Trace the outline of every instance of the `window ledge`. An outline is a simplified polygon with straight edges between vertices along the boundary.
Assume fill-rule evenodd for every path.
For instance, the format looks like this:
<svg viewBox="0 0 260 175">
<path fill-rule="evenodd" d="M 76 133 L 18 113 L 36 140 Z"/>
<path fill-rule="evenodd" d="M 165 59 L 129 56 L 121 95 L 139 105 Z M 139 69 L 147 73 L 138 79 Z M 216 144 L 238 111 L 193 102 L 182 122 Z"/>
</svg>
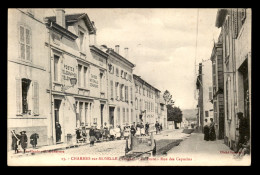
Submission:
<svg viewBox="0 0 260 175">
<path fill-rule="evenodd" d="M 84 87 L 78 87 L 78 89 L 83 90 L 90 91 L 90 90 Z"/>
<path fill-rule="evenodd" d="M 53 81 L 53 84 L 57 84 L 63 86 L 63 84 L 62 83 L 57 81 Z"/>
</svg>

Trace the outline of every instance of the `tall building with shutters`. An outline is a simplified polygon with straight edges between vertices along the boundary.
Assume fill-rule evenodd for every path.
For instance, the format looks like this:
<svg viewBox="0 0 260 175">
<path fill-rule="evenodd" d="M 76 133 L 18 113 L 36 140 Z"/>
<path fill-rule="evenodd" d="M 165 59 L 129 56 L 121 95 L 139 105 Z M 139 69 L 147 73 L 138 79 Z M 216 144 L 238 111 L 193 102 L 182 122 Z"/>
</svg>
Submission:
<svg viewBox="0 0 260 175">
<path fill-rule="evenodd" d="M 221 28 L 221 34 L 220 36 L 223 41 L 223 52 L 222 50 L 223 58 L 224 86 L 224 110 L 225 116 L 224 123 L 225 121 L 224 134 L 224 142 L 232 149 L 236 151 L 239 140 L 240 135 L 239 131 L 240 121 L 237 115 L 238 112 L 242 112 L 247 125 L 244 130 L 249 139 L 250 138 L 251 120 L 251 17 L 252 19 L 251 9 L 243 8 L 234 8 L 232 9 L 219 9 L 217 13 L 216 20 L 216 27 Z"/>
<path fill-rule="evenodd" d="M 133 83 L 134 85 L 133 76 L 133 68 L 136 66 L 128 60 L 128 48 L 125 48 L 125 55 L 120 54 L 120 50 L 119 45 L 116 45 L 115 49 L 107 48 L 104 44 L 102 47 L 106 49 L 106 51 L 109 55 L 108 62 L 108 95 L 109 117 L 108 124 L 115 127 L 119 125 L 122 126 L 126 125 L 130 125 L 135 122 L 134 113 L 134 98 Z"/>
<path fill-rule="evenodd" d="M 48 95 L 46 91 L 49 87 L 49 74 L 48 53 L 48 49 L 46 49 L 45 43 L 48 39 L 47 34 L 47 28 L 38 15 L 38 14 L 29 9 L 9 9 L 8 12 L 8 87 L 8 121 L 8 149 L 11 149 L 11 130 L 15 130 L 18 135 L 22 131 L 26 131 L 28 138 L 34 133 L 38 133 L 40 136 L 38 140 L 38 145 L 44 145 L 48 144 L 48 132 L 50 109 Z M 30 142 L 28 142 L 28 146 L 31 147 Z"/>
<path fill-rule="evenodd" d="M 161 110 L 160 101 L 160 91 L 149 83 L 139 76 L 134 74 L 134 79 L 135 89 L 134 93 L 135 95 L 135 117 L 137 122 L 141 122 L 144 124 L 148 122 L 151 125 L 150 129 L 156 129 L 154 128 L 156 121 L 157 121 L 164 126 L 164 122 L 165 118 L 160 111 L 163 111 Z"/>
<path fill-rule="evenodd" d="M 55 144 L 68 142 L 69 140 L 76 141 L 76 136 L 75 129 L 82 126 L 87 128 L 93 125 L 101 126 L 108 121 L 107 84 L 107 62 L 108 54 L 104 52 L 95 46 L 96 29 L 93 23 L 85 13 L 75 14 L 68 14 L 62 9 L 56 9 L 55 16 L 44 16 L 44 9 L 10 9 L 8 16 L 8 103 L 8 139 L 11 140 L 10 130 L 16 130 L 18 133 L 23 130 L 26 131 L 28 137 L 35 132 L 39 135 L 38 146 Z M 56 123 L 61 124 L 61 135 L 59 139 L 57 132 Z"/>
</svg>

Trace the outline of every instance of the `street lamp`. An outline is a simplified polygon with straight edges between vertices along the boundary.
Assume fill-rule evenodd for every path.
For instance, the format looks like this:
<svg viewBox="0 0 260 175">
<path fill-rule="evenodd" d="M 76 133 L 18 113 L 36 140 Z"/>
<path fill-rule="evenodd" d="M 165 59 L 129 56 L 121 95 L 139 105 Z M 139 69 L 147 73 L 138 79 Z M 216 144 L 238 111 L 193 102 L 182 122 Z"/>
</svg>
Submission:
<svg viewBox="0 0 260 175">
<path fill-rule="evenodd" d="M 70 78 L 70 80 L 71 86 L 65 86 L 64 84 L 63 88 L 63 92 L 64 91 L 72 87 L 74 87 L 77 82 L 77 79 L 75 78 Z"/>
</svg>

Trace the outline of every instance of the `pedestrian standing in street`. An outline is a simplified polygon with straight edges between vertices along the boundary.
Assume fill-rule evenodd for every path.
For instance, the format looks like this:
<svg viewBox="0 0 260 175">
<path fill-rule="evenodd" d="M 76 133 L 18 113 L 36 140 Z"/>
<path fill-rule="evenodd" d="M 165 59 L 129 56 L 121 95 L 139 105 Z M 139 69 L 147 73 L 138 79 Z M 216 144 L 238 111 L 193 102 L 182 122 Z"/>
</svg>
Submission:
<svg viewBox="0 0 260 175">
<path fill-rule="evenodd" d="M 91 128 L 89 132 L 90 140 L 90 147 L 93 146 L 94 146 L 95 137 L 95 133 L 94 126 L 91 126 Z"/>
<path fill-rule="evenodd" d="M 156 130 L 156 134 L 160 133 L 159 132 L 159 124 L 157 120 L 155 126 Z"/>
<path fill-rule="evenodd" d="M 204 126 L 204 140 L 209 141 L 209 128 L 208 124 L 207 119 L 205 119 Z"/>
<path fill-rule="evenodd" d="M 134 126 L 135 125 L 132 125 L 130 131 L 133 136 L 135 136 L 136 130 Z"/>
<path fill-rule="evenodd" d="M 103 137 L 106 141 L 109 137 L 109 132 L 106 122 L 105 122 L 104 126 L 105 124 L 104 129 L 104 135 Z"/>
<path fill-rule="evenodd" d="M 244 117 L 242 112 L 238 112 L 237 114 L 239 121 L 239 137 L 238 146 L 237 150 L 241 149 L 241 145 L 244 144 L 245 140 L 245 136 L 247 136 L 248 138 L 249 134 L 249 125 L 247 119 Z"/>
<path fill-rule="evenodd" d="M 20 142 L 21 146 L 24 151 L 24 153 L 25 153 L 27 146 L 27 138 L 26 131 L 21 131 L 20 134 L 21 132 Z"/>
<path fill-rule="evenodd" d="M 37 139 L 39 139 L 39 135 L 36 133 L 35 133 L 31 135 L 30 138 L 30 144 L 34 147 L 32 148 L 36 148 L 37 143 Z"/>
<path fill-rule="evenodd" d="M 215 127 L 215 123 L 213 122 L 213 118 L 210 118 L 211 124 L 210 122 L 209 133 L 209 140 L 211 141 L 215 141 L 216 139 Z"/>
<path fill-rule="evenodd" d="M 136 126 L 136 136 L 140 136 L 141 134 L 141 124 L 140 126 L 139 121 Z"/>
<path fill-rule="evenodd" d="M 60 142 L 61 140 L 61 135 L 62 133 L 61 126 L 57 121 L 55 126 L 56 132 L 56 142 Z"/>
<path fill-rule="evenodd" d="M 13 131 L 12 129 L 11 134 L 12 132 L 12 150 L 15 150 L 15 154 L 18 153 L 18 146 L 20 139 L 20 135 L 16 134 L 14 129 Z"/>
<path fill-rule="evenodd" d="M 110 126 L 109 134 L 110 136 L 110 140 L 112 140 L 112 142 L 115 138 L 115 132 L 113 126 Z"/>
<path fill-rule="evenodd" d="M 148 121 L 145 125 L 145 133 L 148 137 L 149 133 L 149 125 Z"/>
<path fill-rule="evenodd" d="M 140 127 L 141 129 L 141 136 L 145 136 L 145 128 L 143 124 L 142 122 Z"/>
<path fill-rule="evenodd" d="M 79 143 L 81 139 L 81 132 L 79 128 L 77 128 L 76 131 L 76 137 L 77 143 Z"/>
</svg>

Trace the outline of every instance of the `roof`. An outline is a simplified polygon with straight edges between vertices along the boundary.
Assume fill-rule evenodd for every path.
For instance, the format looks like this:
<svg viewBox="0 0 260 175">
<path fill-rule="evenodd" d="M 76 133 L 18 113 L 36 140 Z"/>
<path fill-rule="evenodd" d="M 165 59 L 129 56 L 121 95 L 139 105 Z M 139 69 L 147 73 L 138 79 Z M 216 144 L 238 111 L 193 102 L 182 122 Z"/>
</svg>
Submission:
<svg viewBox="0 0 260 175">
<path fill-rule="evenodd" d="M 135 67 L 135 64 L 134 64 L 127 59 L 122 56 L 116 52 L 111 48 L 108 48 L 106 52 L 121 60 L 125 63 L 129 65 L 133 68 Z"/>
<path fill-rule="evenodd" d="M 96 29 L 94 25 L 90 20 L 87 14 L 85 13 L 79 13 L 77 14 L 65 14 L 65 19 L 66 23 L 73 23 L 79 21 L 81 19 L 83 19 L 90 33 L 90 34 L 94 34 L 96 33 Z M 57 23 L 56 22 L 56 16 L 52 16 L 44 18 L 48 20 L 49 20 L 49 21 Z"/>
<path fill-rule="evenodd" d="M 143 82 L 141 83 L 144 83 L 149 86 L 150 86 L 156 90 L 160 92 L 161 92 L 161 91 L 150 84 L 143 79 L 141 78 L 142 77 L 135 74 L 133 74 L 133 78 L 135 79 L 139 79 L 138 80 Z"/>
</svg>

